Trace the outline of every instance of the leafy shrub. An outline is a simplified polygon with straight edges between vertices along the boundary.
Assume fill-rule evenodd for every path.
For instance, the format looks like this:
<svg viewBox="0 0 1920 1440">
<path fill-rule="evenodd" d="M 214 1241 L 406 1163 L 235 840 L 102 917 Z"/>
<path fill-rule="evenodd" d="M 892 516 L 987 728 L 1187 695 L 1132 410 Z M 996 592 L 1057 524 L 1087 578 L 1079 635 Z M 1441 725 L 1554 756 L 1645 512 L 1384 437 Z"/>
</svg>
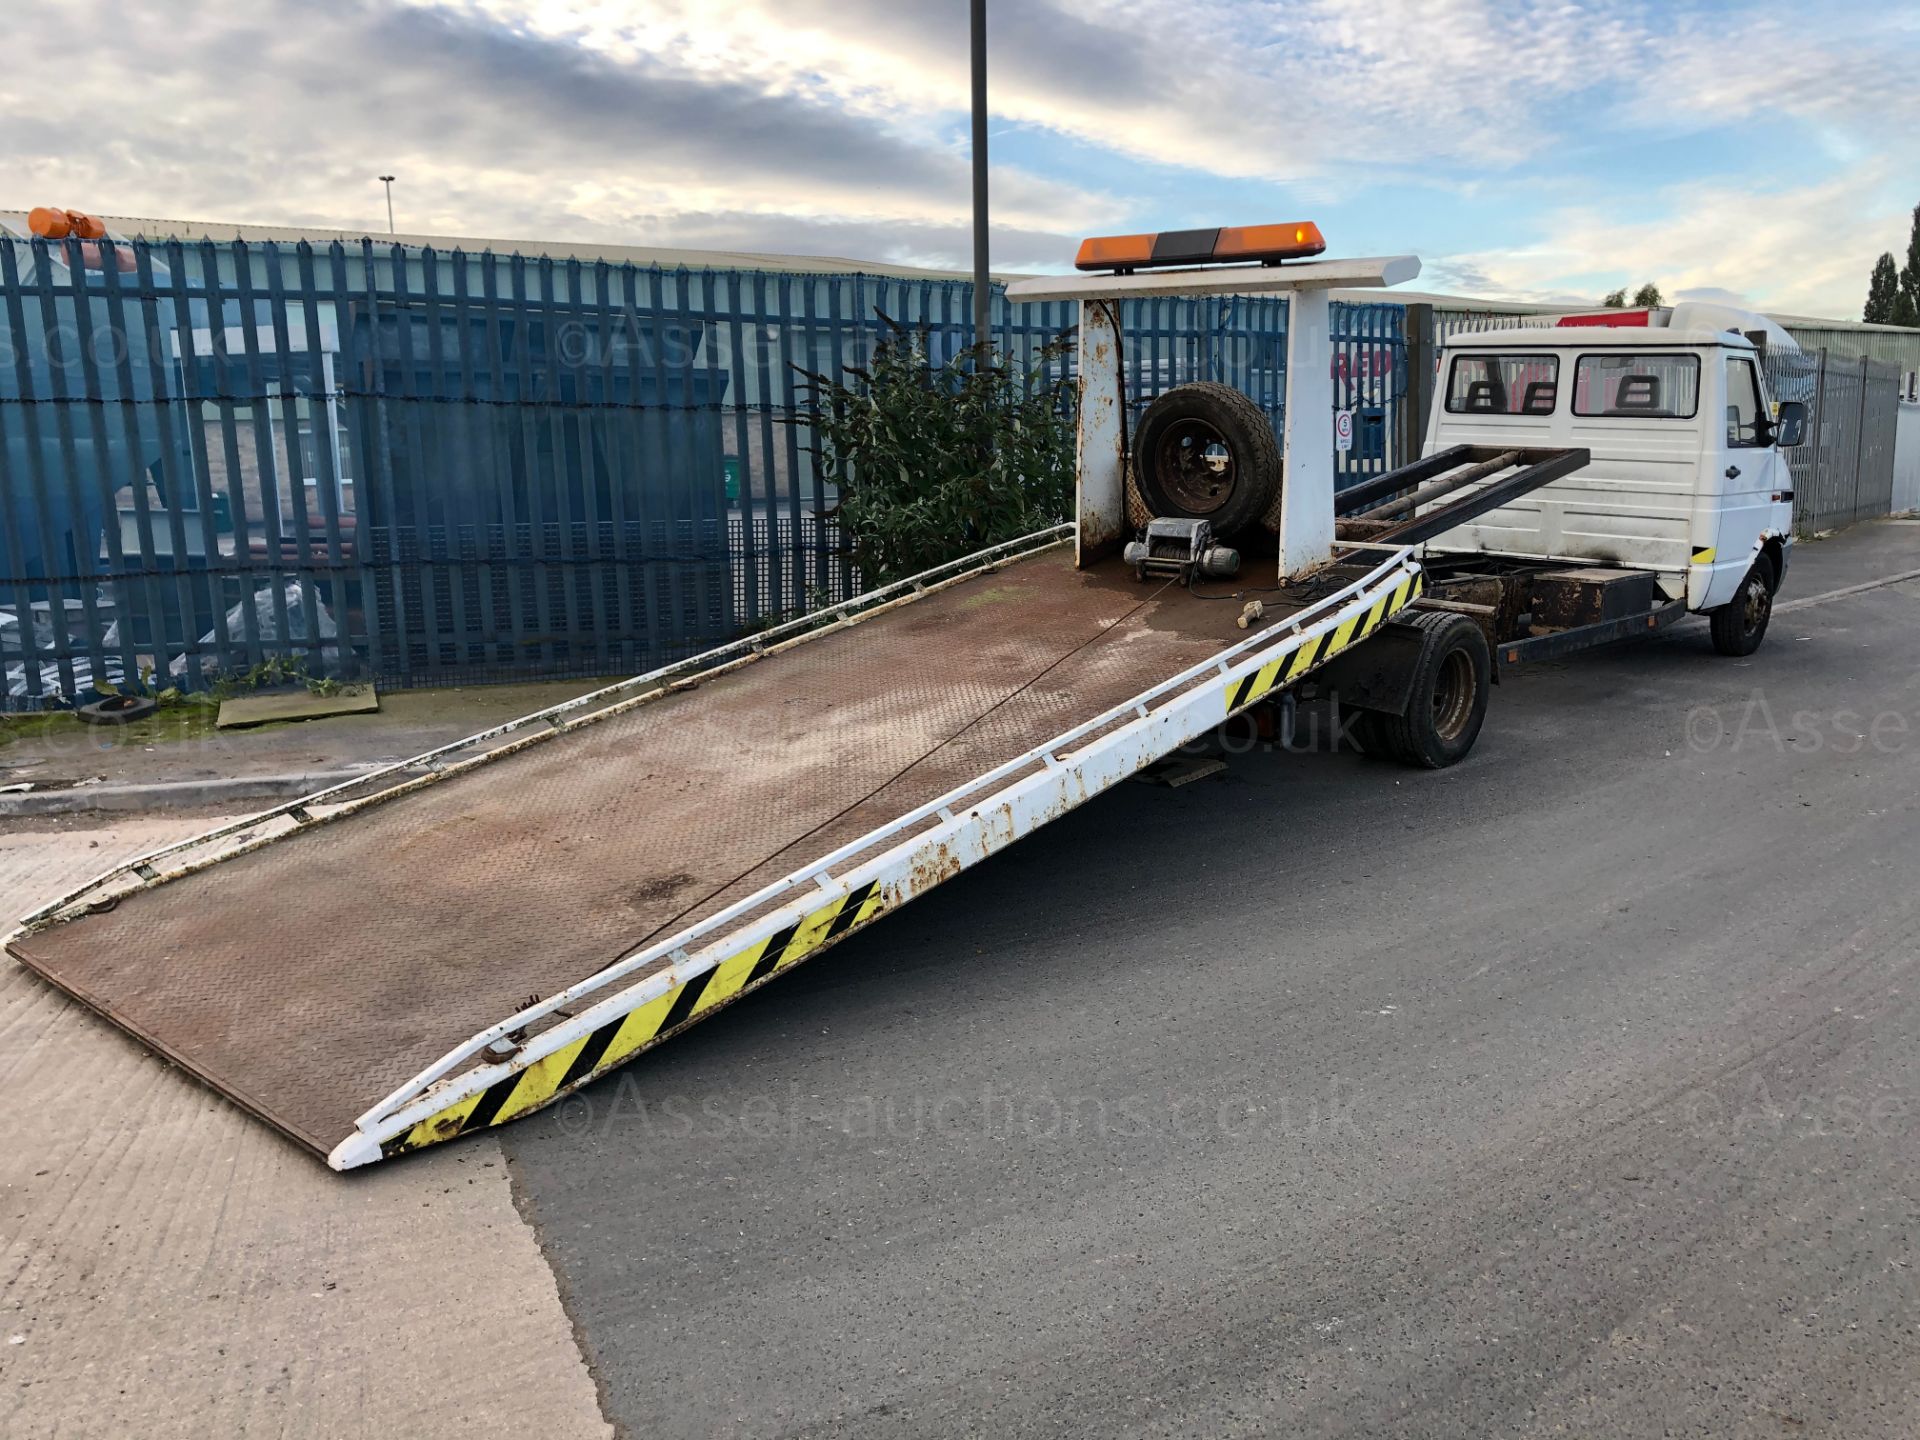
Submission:
<svg viewBox="0 0 1920 1440">
<path fill-rule="evenodd" d="M 866 367 L 848 367 L 842 378 L 803 371 L 813 444 L 823 480 L 839 488 L 835 518 L 865 585 L 877 587 L 982 548 L 1061 523 L 1071 516 L 1075 465 L 1074 388 L 1054 369 L 1071 344 L 1062 336 L 1041 349 L 1027 372 L 996 362 L 990 347 L 970 347 L 945 365 L 930 365 L 925 337 L 881 315 L 887 330 Z"/>
</svg>

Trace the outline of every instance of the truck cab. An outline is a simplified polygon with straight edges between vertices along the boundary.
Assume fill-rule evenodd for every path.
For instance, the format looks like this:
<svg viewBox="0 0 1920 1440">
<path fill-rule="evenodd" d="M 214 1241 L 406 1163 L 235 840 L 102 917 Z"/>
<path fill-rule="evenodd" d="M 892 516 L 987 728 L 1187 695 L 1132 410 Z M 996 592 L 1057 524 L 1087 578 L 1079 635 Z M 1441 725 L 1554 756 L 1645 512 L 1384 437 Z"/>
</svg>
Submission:
<svg viewBox="0 0 1920 1440">
<path fill-rule="evenodd" d="M 1449 552 L 1649 571 L 1660 594 L 1694 612 L 1711 612 L 1740 602 L 1750 576 L 1764 584 L 1768 604 L 1786 572 L 1792 550 L 1793 488 L 1783 448 L 1798 443 L 1805 413 L 1799 402 L 1773 403 L 1754 340 L 1739 331 L 1660 326 L 1642 318 L 1638 324 L 1518 328 L 1457 335 L 1444 344 L 1424 453 L 1431 456 L 1458 444 L 1523 449 L 1579 447 L 1591 453 L 1591 463 L 1449 532 L 1442 543 Z"/>
</svg>

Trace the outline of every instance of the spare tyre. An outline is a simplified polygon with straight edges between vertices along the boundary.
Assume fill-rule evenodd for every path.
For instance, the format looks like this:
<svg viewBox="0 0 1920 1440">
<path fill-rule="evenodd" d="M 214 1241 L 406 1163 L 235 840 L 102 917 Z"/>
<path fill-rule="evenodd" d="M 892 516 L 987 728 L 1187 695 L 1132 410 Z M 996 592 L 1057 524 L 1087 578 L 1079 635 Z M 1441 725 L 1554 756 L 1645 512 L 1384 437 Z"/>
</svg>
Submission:
<svg viewBox="0 0 1920 1440">
<path fill-rule="evenodd" d="M 1166 391 L 1148 406 L 1135 435 L 1133 449 L 1135 476 L 1143 503 L 1154 518 L 1207 519 L 1218 536 L 1229 537 L 1261 522 L 1279 494 L 1282 481 L 1281 453 L 1268 416 L 1254 401 L 1229 385 L 1196 381 Z"/>
</svg>

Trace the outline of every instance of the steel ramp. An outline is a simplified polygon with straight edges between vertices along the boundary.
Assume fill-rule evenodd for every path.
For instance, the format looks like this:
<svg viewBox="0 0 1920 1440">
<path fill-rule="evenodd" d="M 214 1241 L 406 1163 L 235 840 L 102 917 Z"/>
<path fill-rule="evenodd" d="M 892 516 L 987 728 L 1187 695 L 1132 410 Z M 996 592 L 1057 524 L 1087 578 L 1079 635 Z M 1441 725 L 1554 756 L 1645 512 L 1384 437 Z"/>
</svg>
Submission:
<svg viewBox="0 0 1920 1440">
<path fill-rule="evenodd" d="M 472 760 L 437 754 L 386 776 L 387 788 L 356 800 L 330 791 L 208 836 L 205 855 L 172 846 L 36 913 L 7 947 L 30 967 L 341 1169 L 522 1115 L 620 1063 L 1159 757 L 1364 637 L 1418 593 L 1418 568 L 1406 551 L 1286 597 L 1282 617 L 1249 634 L 1235 628 L 1239 606 L 1136 581 L 1118 563 L 1082 571 L 1044 535 L 1034 545 L 901 586 L 788 641 L 743 642 L 689 668 L 626 682 L 606 708 L 530 717 Z"/>
</svg>

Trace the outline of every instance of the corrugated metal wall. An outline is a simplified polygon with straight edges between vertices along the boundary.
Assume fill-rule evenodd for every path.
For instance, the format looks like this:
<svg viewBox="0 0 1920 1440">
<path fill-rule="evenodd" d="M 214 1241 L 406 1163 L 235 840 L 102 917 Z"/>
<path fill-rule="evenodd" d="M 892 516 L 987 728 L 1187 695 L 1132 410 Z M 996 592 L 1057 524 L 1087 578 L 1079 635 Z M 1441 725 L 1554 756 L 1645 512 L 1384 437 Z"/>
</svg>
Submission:
<svg viewBox="0 0 1920 1440">
<path fill-rule="evenodd" d="M 1833 358 L 1855 360 L 1868 358 L 1898 372 L 1911 373 L 1920 370 L 1920 330 L 1878 329 L 1812 325 L 1792 321 L 1782 326 L 1808 351 L 1824 351 Z"/>
</svg>

